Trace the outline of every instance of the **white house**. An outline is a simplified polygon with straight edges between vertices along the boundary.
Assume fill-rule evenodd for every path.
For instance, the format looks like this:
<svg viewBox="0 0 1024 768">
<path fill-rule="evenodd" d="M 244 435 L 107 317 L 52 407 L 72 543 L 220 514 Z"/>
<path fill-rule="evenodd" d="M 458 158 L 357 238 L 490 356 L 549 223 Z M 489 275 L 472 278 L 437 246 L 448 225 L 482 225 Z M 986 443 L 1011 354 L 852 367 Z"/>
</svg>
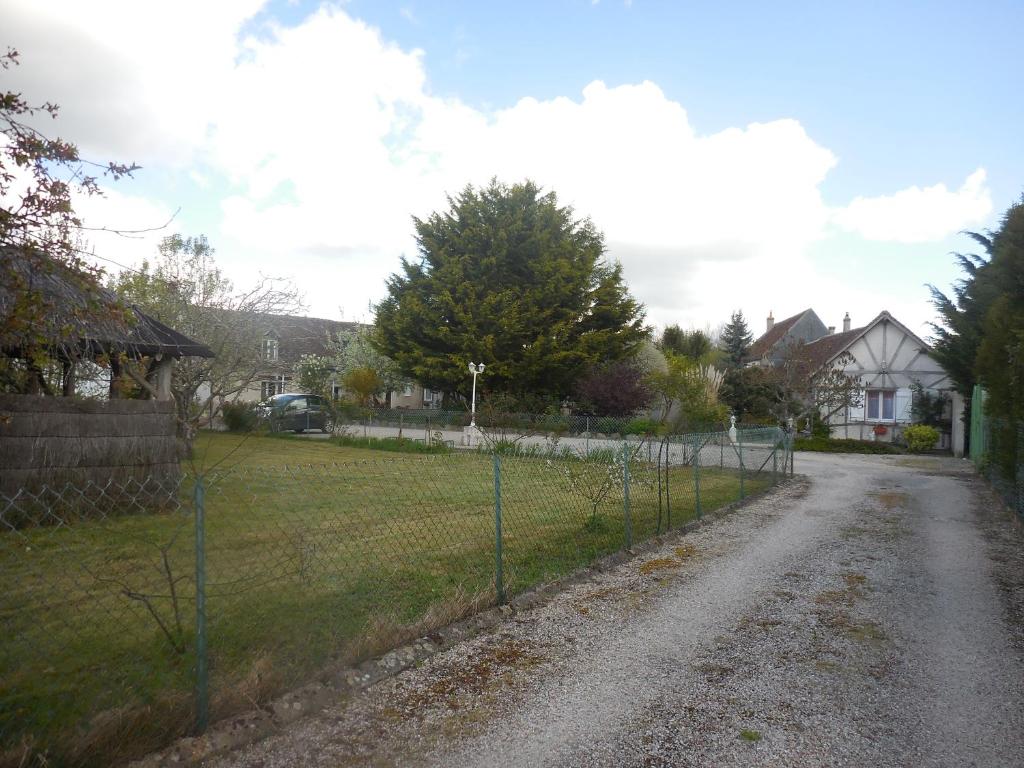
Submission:
<svg viewBox="0 0 1024 768">
<path fill-rule="evenodd" d="M 753 343 L 748 361 L 752 365 L 775 366 L 785 358 L 787 349 L 794 345 L 804 345 L 801 351 L 816 371 L 834 366 L 845 352 L 853 359 L 842 370 L 858 377 L 862 386 L 860 406 L 845 408 L 827 418 L 833 437 L 887 441 L 898 440 L 904 427 L 912 423 L 913 385 L 918 382 L 928 394 L 948 396 L 946 418 L 952 425 L 950 432 L 941 436 L 939 447 L 950 449 L 958 456 L 964 455 L 963 399 L 954 389 L 947 373 L 932 356 L 930 346 L 884 310 L 864 327 L 852 328 L 848 313 L 843 319 L 843 331 L 836 334 L 834 327 L 827 327 L 810 308 L 789 318 L 777 322 L 769 315 L 765 333 Z"/>
<path fill-rule="evenodd" d="M 953 390 L 949 376 L 932 355 L 930 346 L 885 310 L 862 328 L 850 329 L 850 319 L 844 319 L 844 332 L 828 334 L 807 344 L 805 349 L 819 370 L 833 364 L 846 352 L 852 360 L 842 368 L 846 373 L 858 375 L 862 388 L 860 405 L 847 407 L 829 418 L 833 437 L 893 441 L 899 438 L 903 429 L 912 422 L 913 384 L 918 384 L 929 394 L 941 394 L 948 398 L 946 417 L 951 423 L 951 432 L 941 436 L 939 447 L 953 450 L 955 455 L 962 456 L 964 447 L 963 398 Z"/>
</svg>

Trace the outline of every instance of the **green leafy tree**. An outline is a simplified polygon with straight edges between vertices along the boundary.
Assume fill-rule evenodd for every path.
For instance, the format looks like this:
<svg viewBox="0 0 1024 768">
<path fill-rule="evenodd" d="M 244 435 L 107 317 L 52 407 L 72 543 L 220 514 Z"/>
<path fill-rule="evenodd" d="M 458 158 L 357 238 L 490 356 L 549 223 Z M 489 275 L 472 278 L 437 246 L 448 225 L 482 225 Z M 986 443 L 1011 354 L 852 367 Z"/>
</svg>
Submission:
<svg viewBox="0 0 1024 768">
<path fill-rule="evenodd" d="M 742 366 L 754 339 L 741 310 L 732 313 L 730 321 L 723 329 L 720 340 L 720 345 L 726 365 L 731 368 L 738 368 Z"/>
<path fill-rule="evenodd" d="M 495 181 L 479 190 L 469 186 L 449 201 L 449 209 L 415 221 L 420 260 L 403 260 L 401 272 L 388 280 L 388 297 L 377 306 L 375 344 L 380 352 L 394 360 L 403 374 L 432 389 L 468 397 L 469 381 L 467 362 L 486 362 L 489 392 L 565 398 L 589 368 L 629 357 L 646 334 L 643 307 L 631 297 L 623 282 L 621 266 L 605 261 L 603 237 L 589 220 L 577 220 L 571 208 L 559 205 L 555 192 L 543 193 L 532 181 L 508 186 Z"/>
<path fill-rule="evenodd" d="M 683 432 L 722 423 L 727 414 L 727 409 L 719 400 L 719 391 L 722 381 L 722 374 L 711 365 L 680 355 L 668 354 L 667 359 L 667 370 L 651 373 L 649 381 L 652 389 L 660 399 L 661 423 L 668 424 L 672 432 Z"/>
<path fill-rule="evenodd" d="M 368 406 L 374 403 L 376 397 L 384 391 L 384 384 L 373 368 L 354 368 L 345 375 L 342 380 L 343 387 L 355 396 L 361 406 Z"/>
<path fill-rule="evenodd" d="M 1020 467 L 1024 462 L 1019 445 L 1018 431 L 1024 422 L 1024 197 L 1008 210 L 992 240 L 992 257 L 987 269 L 975 279 L 982 283 L 980 290 L 994 297 L 985 313 L 982 336 L 975 367 L 978 380 L 987 391 L 986 410 L 993 418 L 991 459 L 1005 478 L 1012 481 L 1019 477 Z"/>
<path fill-rule="evenodd" d="M 988 266 L 993 254 L 995 232 L 984 233 L 969 232 L 965 233 L 983 248 L 984 254 L 958 253 L 953 255 L 966 276 L 954 284 L 951 297 L 930 284 L 932 302 L 939 314 L 939 321 L 931 324 L 934 335 L 933 349 L 935 358 L 949 375 L 956 389 L 967 398 L 971 398 L 977 378 L 975 366 L 984 331 L 985 315 L 998 293 L 998 288 L 988 275 Z"/>
<path fill-rule="evenodd" d="M 934 324 L 936 358 L 949 372 L 958 390 L 969 397 L 976 382 L 988 392 L 986 407 L 990 414 L 999 418 L 994 422 L 994 462 L 1008 478 L 1014 477 L 1020 459 L 1012 447 L 1016 445 L 1016 425 L 1024 420 L 1024 200 L 1023 196 L 1006 211 L 997 230 L 984 233 L 967 233 L 984 248 L 985 254 L 957 254 L 956 258 L 967 275 L 954 286 L 952 298 L 930 286 L 940 321 Z"/>
<path fill-rule="evenodd" d="M 911 407 L 912 422 L 921 424 L 949 429 L 950 421 L 946 417 L 946 412 L 950 399 L 948 394 L 943 392 L 932 393 L 925 389 L 920 381 L 914 381 L 911 385 L 913 396 Z"/>
<path fill-rule="evenodd" d="M 295 367 L 295 378 L 299 391 L 317 394 L 327 398 L 332 398 L 332 388 L 331 384 L 335 371 L 335 366 L 328 357 L 312 354 L 306 354 L 301 356 Z"/>
<path fill-rule="evenodd" d="M 765 423 L 778 421 L 779 406 L 786 400 L 787 394 L 782 387 L 772 369 L 758 366 L 727 369 L 720 391 L 720 398 L 741 421 L 752 423 Z"/>
<path fill-rule="evenodd" d="M 367 369 L 374 371 L 380 383 L 381 393 L 400 390 L 409 382 L 408 377 L 404 376 L 395 361 L 380 352 L 372 342 L 374 331 L 371 327 L 361 326 L 357 330 L 340 332 L 328 340 L 328 350 L 334 365 L 342 379 L 354 370 Z"/>
<path fill-rule="evenodd" d="M 665 328 L 659 341 L 659 348 L 666 353 L 672 353 L 696 360 L 712 361 L 716 352 L 715 346 L 710 336 L 707 332 L 698 329 L 684 330 L 677 325 L 671 325 Z"/>
</svg>

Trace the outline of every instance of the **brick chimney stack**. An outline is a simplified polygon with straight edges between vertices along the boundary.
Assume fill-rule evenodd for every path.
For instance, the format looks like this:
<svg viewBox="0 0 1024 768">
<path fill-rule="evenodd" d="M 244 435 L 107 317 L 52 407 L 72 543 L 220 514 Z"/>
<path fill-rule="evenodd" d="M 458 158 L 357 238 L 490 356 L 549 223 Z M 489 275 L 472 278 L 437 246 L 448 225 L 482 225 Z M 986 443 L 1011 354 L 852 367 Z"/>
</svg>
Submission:
<svg viewBox="0 0 1024 768">
<path fill-rule="evenodd" d="M 850 316 L 848 312 L 846 312 L 843 321 L 843 331 L 846 332 L 850 331 L 851 327 L 851 320 Z"/>
<path fill-rule="evenodd" d="M 775 322 L 771 310 L 767 318 L 766 327 L 766 332 L 771 331 L 773 327 Z"/>
</svg>

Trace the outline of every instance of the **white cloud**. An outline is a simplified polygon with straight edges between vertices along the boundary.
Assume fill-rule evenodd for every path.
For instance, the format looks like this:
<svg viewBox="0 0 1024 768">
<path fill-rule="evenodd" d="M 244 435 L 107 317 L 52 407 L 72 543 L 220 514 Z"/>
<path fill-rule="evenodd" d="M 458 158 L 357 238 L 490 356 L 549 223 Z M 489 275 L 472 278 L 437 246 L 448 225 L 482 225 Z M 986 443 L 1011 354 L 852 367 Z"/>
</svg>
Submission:
<svg viewBox="0 0 1024 768">
<path fill-rule="evenodd" d="M 696 265 L 705 260 L 773 259 L 796 252 L 823 235 L 829 218 L 818 187 L 835 163 L 834 155 L 811 140 L 797 121 L 782 120 L 701 136 L 691 127 L 685 110 L 651 82 L 613 87 L 595 80 L 576 98 L 525 99 L 492 115 L 429 93 L 421 51 L 404 52 L 383 40 L 378 32 L 338 11 L 323 9 L 295 28 L 277 30 L 269 39 L 247 43 L 247 55 L 230 78 L 229 95 L 215 119 L 209 158 L 239 185 L 238 193 L 223 202 L 224 230 L 250 252 L 334 255 L 342 288 L 314 287 L 330 299 L 310 296 L 314 308 L 328 302 L 363 307 L 366 296 L 381 297 L 384 278 L 397 267 L 396 256 L 413 250 L 411 215 L 423 216 L 444 205 L 444 194 L 496 177 L 509 182 L 531 177 L 593 220 L 607 235 L 611 255 L 621 260 L 641 299 L 654 303 L 643 287 L 685 295 Z M 713 312 L 712 297 L 703 291 L 696 298 L 704 311 Z M 265 94 L 276 94 L 274 111 L 267 111 Z M 666 301 L 658 311 L 678 312 Z"/>
<path fill-rule="evenodd" d="M 190 164 L 205 132 L 211 110 L 221 93 L 237 52 L 234 40 L 242 24 L 256 13 L 266 0 L 225 0 L 213 3 L 198 0 L 162 3 L 111 0 L 84 3 L 79 0 L 15 0 L 4 9 L 4 44 L 20 50 L 22 65 L 5 73 L 5 80 L 34 100 L 51 100 L 62 107 L 59 124 L 46 123 L 44 127 L 74 140 L 87 156 L 104 161 Z"/>
<path fill-rule="evenodd" d="M 120 272 L 123 267 L 132 267 L 147 258 L 152 259 L 156 253 L 156 247 L 160 240 L 176 231 L 172 218 L 176 212 L 164 204 L 134 195 L 125 194 L 114 188 L 105 188 L 102 195 L 87 196 L 76 193 L 73 203 L 86 228 L 82 233 L 84 248 L 98 256 L 96 263 L 110 273 Z"/>
<path fill-rule="evenodd" d="M 992 200 L 986 184 L 986 170 L 980 168 L 971 173 L 958 190 L 951 191 L 942 183 L 923 188 L 913 186 L 890 195 L 870 198 L 857 197 L 849 205 L 835 213 L 834 220 L 844 230 L 857 233 L 870 240 L 903 242 L 907 243 L 936 241 L 984 220 L 992 211 Z"/>
<path fill-rule="evenodd" d="M 844 288 L 818 278 L 806 253 L 809 245 L 842 229 L 886 240 L 937 239 L 985 215 L 991 208 L 983 170 L 976 171 L 955 193 L 940 185 L 858 200 L 835 212 L 823 203 L 819 188 L 837 159 L 791 118 L 699 134 L 683 108 L 651 81 L 617 86 L 594 80 L 578 94 L 546 100 L 528 98 L 491 113 L 430 92 L 423 51 L 404 50 L 337 7 L 324 6 L 293 27 L 266 25 L 243 37 L 264 0 L 209 4 L 196 0 L 164 7 L 122 0 L 100 5 L 66 1 L 24 4 L 8 18 L 13 44 L 22 48 L 25 91 L 64 105 L 60 130 L 101 156 L 184 169 L 203 193 L 230 189 L 221 199 L 179 200 L 142 211 L 139 200 L 113 194 L 105 207 L 89 207 L 89 217 L 149 222 L 179 205 L 209 207 L 220 217 L 219 231 L 206 231 L 240 284 L 253 272 L 293 275 L 316 314 L 334 315 L 339 304 L 355 315 L 384 294 L 384 280 L 414 248 L 411 219 L 445 206 L 445 194 L 496 176 L 508 183 L 531 177 L 588 217 L 606 234 L 610 256 L 621 260 L 634 291 L 659 323 L 681 321 L 703 325 L 741 306 L 758 315 L 782 306 L 795 290 L 819 297 Z M 119 258 L 129 256 L 124 243 L 105 243 Z M 37 66 L 38 58 L 54 61 L 47 77 Z M 114 215 L 119 202 L 127 215 Z"/>
</svg>

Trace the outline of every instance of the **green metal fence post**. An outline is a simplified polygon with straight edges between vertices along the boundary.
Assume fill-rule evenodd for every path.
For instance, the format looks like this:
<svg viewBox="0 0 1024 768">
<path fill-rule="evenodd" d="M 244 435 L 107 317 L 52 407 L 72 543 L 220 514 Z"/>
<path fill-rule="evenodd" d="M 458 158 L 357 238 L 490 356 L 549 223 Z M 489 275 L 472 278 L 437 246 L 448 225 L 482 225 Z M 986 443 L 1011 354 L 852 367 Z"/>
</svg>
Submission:
<svg viewBox="0 0 1024 768">
<path fill-rule="evenodd" d="M 624 441 L 622 455 L 623 453 L 624 513 L 625 537 L 625 549 L 631 549 L 632 545 L 632 528 L 630 502 L 630 484 L 629 461 L 629 444 Z"/>
<path fill-rule="evenodd" d="M 206 620 L 205 569 L 205 492 L 203 476 L 196 477 L 194 490 L 195 558 L 196 636 L 196 728 L 199 733 L 205 732 L 208 724 L 209 705 Z"/>
<path fill-rule="evenodd" d="M 744 473 L 744 467 L 742 441 L 742 430 L 737 430 L 737 442 L 738 450 L 739 470 L 740 474 L 739 479 L 739 499 L 745 498 Z"/>
<path fill-rule="evenodd" d="M 773 469 L 772 476 L 772 483 L 774 487 L 778 482 L 778 476 L 777 478 L 778 468 L 777 453 L 780 441 L 776 435 L 776 439 L 773 441 L 772 454 Z"/>
<path fill-rule="evenodd" d="M 495 582 L 498 605 L 504 604 L 506 600 L 503 579 L 503 543 L 501 497 L 501 457 L 496 451 L 493 455 L 494 481 L 495 534 Z"/>
<path fill-rule="evenodd" d="M 700 491 L 700 436 L 694 437 L 695 443 L 693 460 L 694 474 L 695 504 L 695 512 L 698 519 L 702 518 L 702 513 Z"/>
<path fill-rule="evenodd" d="M 667 524 L 668 528 L 671 529 L 672 523 L 672 515 L 669 476 L 670 472 L 670 455 L 671 443 L 670 438 L 666 438 L 665 474 L 665 496 L 666 502 Z"/>
</svg>

